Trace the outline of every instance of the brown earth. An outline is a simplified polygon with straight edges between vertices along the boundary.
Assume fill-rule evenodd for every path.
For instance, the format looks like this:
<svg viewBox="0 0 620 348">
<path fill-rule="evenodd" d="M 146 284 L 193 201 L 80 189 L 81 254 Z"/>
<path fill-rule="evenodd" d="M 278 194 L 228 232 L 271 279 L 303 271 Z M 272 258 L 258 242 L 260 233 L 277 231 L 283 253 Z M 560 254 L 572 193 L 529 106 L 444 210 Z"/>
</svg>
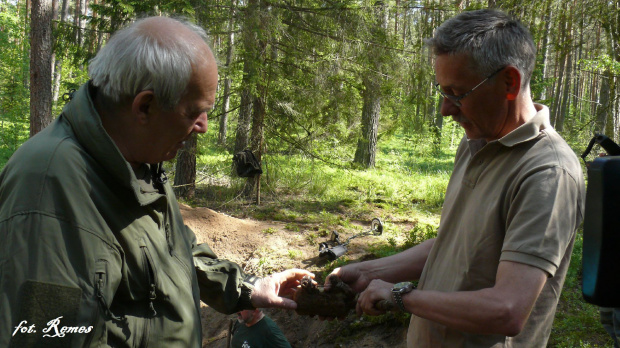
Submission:
<svg viewBox="0 0 620 348">
<path fill-rule="evenodd" d="M 308 230 L 291 231 L 285 228 L 285 224 L 278 222 L 266 222 L 232 217 L 206 208 L 193 208 L 182 204 L 181 211 L 186 223 L 196 234 L 199 243 L 208 243 L 220 258 L 231 260 L 244 267 L 246 272 L 262 276 L 291 268 L 302 268 L 315 273 L 319 282 L 325 265 L 323 260 L 318 257 L 318 242 L 325 241 L 328 237 L 316 238 L 313 227 L 308 226 Z M 378 320 L 371 318 L 357 318 L 353 312 L 343 321 L 321 321 L 316 318 L 298 315 L 293 311 L 265 308 L 264 312 L 278 324 L 293 347 L 405 347 L 406 329 L 406 318 L 387 315 Z M 230 320 L 236 320 L 236 315 L 227 315 L 219 313 L 202 303 L 201 313 L 203 324 L 203 347 L 226 347 L 227 336 Z M 346 255 L 352 260 L 365 259 L 364 238 L 352 239 Z"/>
</svg>

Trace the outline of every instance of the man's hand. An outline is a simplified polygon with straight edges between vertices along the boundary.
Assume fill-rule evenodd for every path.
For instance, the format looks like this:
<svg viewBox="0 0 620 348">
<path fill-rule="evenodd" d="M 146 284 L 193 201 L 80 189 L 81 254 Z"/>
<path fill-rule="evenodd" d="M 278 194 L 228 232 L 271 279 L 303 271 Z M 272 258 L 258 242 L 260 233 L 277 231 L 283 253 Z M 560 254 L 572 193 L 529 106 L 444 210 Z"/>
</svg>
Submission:
<svg viewBox="0 0 620 348">
<path fill-rule="evenodd" d="M 377 309 L 377 304 L 381 301 L 392 302 L 392 298 L 391 291 L 394 285 L 394 284 L 377 279 L 371 281 L 367 288 L 359 296 L 356 307 L 357 314 L 360 315 L 364 313 L 370 315 L 380 315 L 385 313 L 385 310 Z"/>
<path fill-rule="evenodd" d="M 314 279 L 314 274 L 304 270 L 298 269 L 293 269 L 273 274 L 267 277 L 259 279 L 255 285 L 251 297 L 252 305 L 256 308 L 261 308 L 276 307 L 286 309 L 296 309 L 297 305 L 292 299 L 281 297 L 291 295 L 296 287 L 300 284 L 300 280 L 305 276 L 309 276 Z"/>
<path fill-rule="evenodd" d="M 334 269 L 332 273 L 327 277 L 324 285 L 325 289 L 329 289 L 331 284 L 328 280 L 331 275 L 336 275 L 345 283 L 350 286 L 353 291 L 357 293 L 364 291 L 370 282 L 371 281 L 364 272 L 360 270 L 359 265 L 361 264 L 351 264 L 346 266 Z"/>
</svg>

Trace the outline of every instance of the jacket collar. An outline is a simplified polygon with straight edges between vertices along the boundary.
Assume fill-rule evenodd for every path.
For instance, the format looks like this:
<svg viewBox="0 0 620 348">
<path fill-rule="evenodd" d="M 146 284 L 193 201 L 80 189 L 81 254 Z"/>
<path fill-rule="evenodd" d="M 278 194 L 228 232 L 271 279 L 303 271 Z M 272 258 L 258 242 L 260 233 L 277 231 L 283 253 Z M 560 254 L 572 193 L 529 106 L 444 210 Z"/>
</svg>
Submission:
<svg viewBox="0 0 620 348">
<path fill-rule="evenodd" d="M 120 151 L 103 127 L 101 119 L 94 106 L 90 92 L 93 88 L 89 82 L 81 86 L 73 95 L 72 99 L 63 109 L 63 114 L 71 125 L 78 141 L 95 160 L 119 182 L 123 185 L 132 190 L 140 205 L 148 205 L 163 196 L 150 185 L 151 176 L 144 174 L 149 172 L 149 165 L 143 164 L 141 168 L 134 171 L 130 164 L 125 160 Z"/>
</svg>

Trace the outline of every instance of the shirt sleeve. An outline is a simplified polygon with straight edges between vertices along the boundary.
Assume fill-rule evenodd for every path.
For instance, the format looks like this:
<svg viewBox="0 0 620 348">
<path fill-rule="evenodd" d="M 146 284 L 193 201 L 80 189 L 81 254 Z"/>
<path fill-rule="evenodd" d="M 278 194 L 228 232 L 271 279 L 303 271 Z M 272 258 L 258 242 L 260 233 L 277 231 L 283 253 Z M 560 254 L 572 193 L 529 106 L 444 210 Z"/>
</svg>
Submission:
<svg viewBox="0 0 620 348">
<path fill-rule="evenodd" d="M 552 167 L 532 173 L 523 180 L 514 194 L 510 198 L 510 206 L 506 220 L 507 228 L 500 261 L 511 261 L 527 264 L 543 270 L 551 277 L 555 274 L 581 220 L 578 203 L 579 195 L 579 185 L 570 174 L 560 167 Z"/>
</svg>

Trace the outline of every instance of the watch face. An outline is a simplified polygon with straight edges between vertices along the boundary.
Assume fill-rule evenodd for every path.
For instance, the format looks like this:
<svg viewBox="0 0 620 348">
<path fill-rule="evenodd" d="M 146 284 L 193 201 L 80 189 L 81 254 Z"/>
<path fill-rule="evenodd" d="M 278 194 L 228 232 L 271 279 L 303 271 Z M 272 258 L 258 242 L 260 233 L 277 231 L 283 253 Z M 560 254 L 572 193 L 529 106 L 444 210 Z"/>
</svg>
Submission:
<svg viewBox="0 0 620 348">
<path fill-rule="evenodd" d="M 398 291 L 400 293 L 405 293 L 410 291 L 413 289 L 413 285 L 409 282 L 402 282 L 394 285 L 394 291 Z"/>
</svg>

